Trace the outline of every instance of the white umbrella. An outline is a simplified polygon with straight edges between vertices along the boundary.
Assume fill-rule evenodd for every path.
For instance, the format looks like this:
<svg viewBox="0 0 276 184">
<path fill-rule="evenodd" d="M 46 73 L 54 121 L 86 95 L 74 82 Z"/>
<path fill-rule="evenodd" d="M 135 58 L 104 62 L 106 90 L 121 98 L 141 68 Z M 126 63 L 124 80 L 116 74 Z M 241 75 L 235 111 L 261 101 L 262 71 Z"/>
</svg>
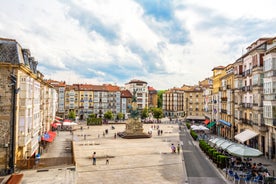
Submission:
<svg viewBox="0 0 276 184">
<path fill-rule="evenodd" d="M 217 149 L 219 145 L 227 141 L 226 139 L 222 139 L 220 140 L 219 140 L 215 142 L 215 147 L 217 147 Z"/>
<path fill-rule="evenodd" d="M 233 144 L 226 148 L 226 150 L 229 154 L 240 157 L 257 157 L 262 155 L 263 153 L 257 149 L 252 148 L 244 145 L 238 144 Z"/>
<path fill-rule="evenodd" d="M 237 144 L 231 141 L 226 140 L 228 141 L 226 141 L 221 143 L 222 144 L 217 144 L 217 147 L 222 149 L 223 150 L 224 150 L 228 147 L 234 144 Z"/>
<path fill-rule="evenodd" d="M 210 130 L 208 128 L 202 125 L 197 126 L 200 128 L 198 129 L 205 131 Z"/>
<path fill-rule="evenodd" d="M 70 126 L 79 125 L 77 123 L 73 122 L 63 122 L 63 126 Z"/>
<path fill-rule="evenodd" d="M 215 138 L 209 141 L 209 144 L 212 146 L 214 146 L 217 141 L 222 140 L 226 140 L 223 138 L 222 138 L 219 137 Z"/>
<path fill-rule="evenodd" d="M 191 129 L 199 127 L 196 125 L 191 125 Z"/>
</svg>

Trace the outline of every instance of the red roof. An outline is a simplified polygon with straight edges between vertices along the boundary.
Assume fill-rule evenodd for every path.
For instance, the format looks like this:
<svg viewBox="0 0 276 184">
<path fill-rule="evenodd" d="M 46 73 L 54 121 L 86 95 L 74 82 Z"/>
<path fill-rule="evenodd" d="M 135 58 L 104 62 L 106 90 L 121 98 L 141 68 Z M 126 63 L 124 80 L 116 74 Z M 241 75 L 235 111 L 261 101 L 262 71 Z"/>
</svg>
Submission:
<svg viewBox="0 0 276 184">
<path fill-rule="evenodd" d="M 130 91 L 128 90 L 122 90 L 121 93 L 121 98 L 132 98 L 132 95 Z"/>
</svg>

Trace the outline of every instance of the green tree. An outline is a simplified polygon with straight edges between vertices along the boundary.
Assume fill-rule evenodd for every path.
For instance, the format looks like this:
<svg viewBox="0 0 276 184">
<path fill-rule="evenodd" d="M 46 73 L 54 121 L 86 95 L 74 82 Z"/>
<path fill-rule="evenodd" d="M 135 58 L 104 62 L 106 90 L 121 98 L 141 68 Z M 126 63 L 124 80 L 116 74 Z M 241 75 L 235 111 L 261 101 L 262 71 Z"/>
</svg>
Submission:
<svg viewBox="0 0 276 184">
<path fill-rule="evenodd" d="M 75 120 L 76 116 L 75 112 L 72 110 L 71 110 L 68 115 L 68 118 L 71 119 Z"/>
<path fill-rule="evenodd" d="M 158 96 L 157 102 L 157 106 L 158 108 L 162 108 L 163 94 L 164 92 L 165 94 L 165 90 L 159 90 L 157 94 Z"/>
<path fill-rule="evenodd" d="M 145 118 L 149 117 L 148 108 L 144 108 L 141 115 L 141 119 L 145 119 Z"/>
<path fill-rule="evenodd" d="M 108 120 L 109 120 L 113 119 L 113 115 L 112 111 L 108 110 L 110 111 L 108 111 L 105 113 L 104 114 L 104 118 Z"/>
<path fill-rule="evenodd" d="M 117 114 L 117 118 L 120 120 L 122 120 L 124 115 L 122 115 L 124 114 L 120 112 Z"/>
<path fill-rule="evenodd" d="M 153 117 L 157 119 L 157 122 L 159 122 L 159 118 L 160 120 L 163 116 L 163 110 L 160 108 L 154 108 L 152 109 Z"/>
</svg>

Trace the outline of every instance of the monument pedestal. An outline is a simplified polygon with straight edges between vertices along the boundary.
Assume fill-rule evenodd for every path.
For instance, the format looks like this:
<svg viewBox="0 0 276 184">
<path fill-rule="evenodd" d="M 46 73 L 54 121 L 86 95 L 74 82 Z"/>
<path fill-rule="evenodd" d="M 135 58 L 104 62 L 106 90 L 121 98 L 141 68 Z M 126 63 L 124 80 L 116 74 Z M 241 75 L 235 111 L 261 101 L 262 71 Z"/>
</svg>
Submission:
<svg viewBox="0 0 276 184">
<path fill-rule="evenodd" d="M 142 122 L 141 122 L 137 119 L 132 119 L 132 118 L 128 120 L 126 124 L 126 128 L 124 132 L 122 132 L 118 133 L 119 136 L 123 138 L 129 139 L 146 138 L 150 138 L 151 136 L 151 134 L 145 133 L 143 131 L 143 126 Z"/>
</svg>

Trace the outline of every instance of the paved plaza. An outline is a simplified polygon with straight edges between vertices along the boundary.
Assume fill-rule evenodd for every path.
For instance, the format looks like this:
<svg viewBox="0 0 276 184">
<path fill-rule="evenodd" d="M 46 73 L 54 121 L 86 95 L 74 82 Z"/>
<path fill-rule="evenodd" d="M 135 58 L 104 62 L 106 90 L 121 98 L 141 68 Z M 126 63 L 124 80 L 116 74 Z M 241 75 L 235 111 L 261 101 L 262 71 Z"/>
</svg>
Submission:
<svg viewBox="0 0 276 184">
<path fill-rule="evenodd" d="M 178 125 L 164 124 L 159 125 L 159 129 L 163 130 L 163 134 L 158 136 L 157 131 L 157 127 L 153 128 L 152 138 L 138 139 L 123 139 L 119 137 L 113 137 L 118 132 L 124 131 L 126 125 L 122 124 L 118 124 L 113 131 L 111 125 L 95 126 L 88 127 L 82 124 L 82 131 L 79 125 L 77 130 L 73 131 L 73 135 L 68 132 L 59 132 L 55 140 L 49 148 L 48 152 L 41 157 L 49 155 L 52 157 L 63 149 L 64 144 L 62 140 L 74 139 L 73 147 L 76 164 L 75 171 L 69 166 L 48 169 L 46 172 L 37 172 L 37 170 L 24 171 L 23 183 L 46 183 L 75 183 L 79 184 L 88 183 L 101 183 L 106 184 L 110 183 L 114 184 L 131 183 L 148 184 L 157 183 L 165 184 L 176 183 L 185 183 L 185 171 L 182 154 L 172 154 L 170 146 L 173 142 L 176 146 L 179 142 L 179 132 Z M 148 132 L 151 128 L 152 124 L 144 124 L 144 132 Z M 93 166 L 91 156 L 96 151 L 96 165 Z M 109 130 L 107 134 L 103 135 L 106 129 Z M 105 164 L 108 157 L 109 164 Z"/>
<path fill-rule="evenodd" d="M 113 136 L 117 133 L 125 130 L 125 124 L 116 124 L 114 129 L 110 128 L 113 125 L 92 126 L 88 127 L 81 123 L 72 134 L 68 131 L 60 131 L 54 141 L 50 144 L 47 152 L 42 154 L 42 158 L 64 156 L 69 153 L 67 151 L 69 141 L 73 140 L 73 154 L 75 159 L 76 165 L 67 165 L 42 169 L 38 169 L 22 171 L 24 175 L 22 182 L 24 184 L 54 184 L 58 183 L 63 184 L 86 184 L 90 183 L 115 184 L 129 183 L 133 184 L 137 183 L 150 184 L 154 183 L 169 184 L 178 184 L 188 183 L 184 161 L 183 154 L 171 153 L 171 144 L 181 144 L 179 137 L 179 128 L 177 124 L 159 124 L 159 129 L 163 131 L 163 135 L 158 135 L 157 130 L 157 125 L 149 124 L 144 124 L 144 133 L 152 129 L 152 137 L 141 139 L 125 139 Z M 276 163 L 265 159 L 263 156 L 258 158 L 253 159 L 257 162 L 261 162 L 267 165 L 270 170 L 276 170 Z M 92 153 L 96 151 L 96 165 L 92 164 Z M 198 147 L 198 140 L 193 143 Z M 181 152 L 189 151 L 184 148 Z M 222 170 L 219 170 L 221 174 L 224 174 Z M 104 132 L 108 130 L 107 134 Z"/>
</svg>

